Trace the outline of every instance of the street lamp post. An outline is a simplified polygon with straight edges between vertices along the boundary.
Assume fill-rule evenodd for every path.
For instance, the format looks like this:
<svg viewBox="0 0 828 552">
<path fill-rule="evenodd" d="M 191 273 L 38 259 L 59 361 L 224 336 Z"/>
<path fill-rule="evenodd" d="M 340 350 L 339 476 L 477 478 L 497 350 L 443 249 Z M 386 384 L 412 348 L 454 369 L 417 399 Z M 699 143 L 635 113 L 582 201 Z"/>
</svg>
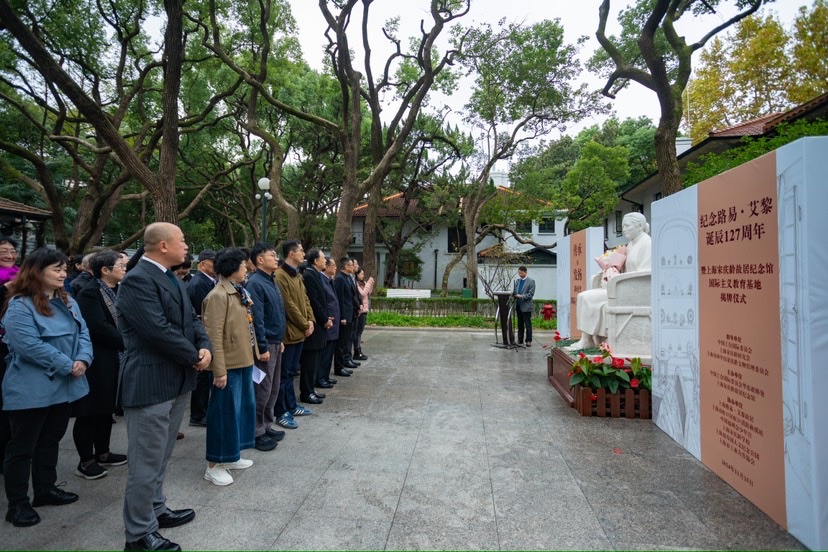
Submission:
<svg viewBox="0 0 828 552">
<path fill-rule="evenodd" d="M 269 191 L 270 185 L 270 179 L 263 177 L 257 181 L 257 186 L 262 193 L 257 193 L 255 197 L 262 200 L 261 240 L 261 242 L 265 242 L 267 238 L 267 210 L 268 200 L 272 199 L 272 195 Z"/>
</svg>

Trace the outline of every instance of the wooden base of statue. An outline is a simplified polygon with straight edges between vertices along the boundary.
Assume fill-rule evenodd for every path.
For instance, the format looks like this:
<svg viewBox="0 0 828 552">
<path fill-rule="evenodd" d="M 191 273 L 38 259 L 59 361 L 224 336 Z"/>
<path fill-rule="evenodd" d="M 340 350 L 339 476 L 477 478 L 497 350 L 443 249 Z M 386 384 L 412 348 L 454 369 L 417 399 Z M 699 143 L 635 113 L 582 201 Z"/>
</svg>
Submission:
<svg viewBox="0 0 828 552">
<path fill-rule="evenodd" d="M 637 390 L 629 389 L 610 394 L 606 389 L 599 389 L 594 392 L 590 389 L 577 386 L 573 389 L 575 397 L 575 408 L 583 416 L 591 416 L 636 419 L 651 419 L 651 397 L 650 392 L 644 389 Z"/>
<path fill-rule="evenodd" d="M 569 384 L 570 376 L 569 374 L 574 363 L 574 359 L 559 348 L 553 348 L 549 356 L 547 356 L 547 374 L 549 382 L 561 396 L 570 406 L 574 406 L 575 399 Z"/>
</svg>

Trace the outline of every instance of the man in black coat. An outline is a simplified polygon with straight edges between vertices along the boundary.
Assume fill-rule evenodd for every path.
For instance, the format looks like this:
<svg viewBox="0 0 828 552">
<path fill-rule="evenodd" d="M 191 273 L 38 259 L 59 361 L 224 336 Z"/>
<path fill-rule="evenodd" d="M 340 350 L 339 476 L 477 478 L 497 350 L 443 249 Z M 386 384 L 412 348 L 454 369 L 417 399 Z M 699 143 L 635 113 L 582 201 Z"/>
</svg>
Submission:
<svg viewBox="0 0 828 552">
<path fill-rule="evenodd" d="M 340 305 L 340 328 L 335 355 L 334 369 L 336 375 L 351 375 L 351 369 L 358 367 L 350 358 L 351 339 L 353 325 L 355 300 L 354 298 L 355 290 L 351 276 L 353 268 L 353 261 L 348 257 L 343 257 L 340 261 L 340 271 L 334 281 L 334 288 Z"/>
<path fill-rule="evenodd" d="M 315 247 L 308 252 L 306 259 L 307 265 L 303 274 L 305 289 L 313 312 L 315 324 L 313 333 L 305 339 L 300 362 L 301 367 L 300 378 L 300 401 L 313 404 L 321 404 L 326 396 L 322 393 L 317 393 L 314 388 L 316 383 L 318 366 L 327 340 L 327 330 L 334 323 L 328 309 L 326 292 L 323 286 L 322 275 L 326 262 L 323 252 Z"/>
<path fill-rule="evenodd" d="M 198 256 L 198 271 L 185 288 L 196 313 L 200 318 L 201 314 L 203 301 L 216 285 L 217 279 L 214 264 L 216 254 L 213 250 L 205 249 Z M 199 427 L 206 427 L 206 417 L 210 391 L 209 372 L 198 372 L 197 378 L 196 389 L 192 392 L 190 404 L 190 426 Z"/>
<path fill-rule="evenodd" d="M 119 288 L 117 305 L 118 323 L 125 345 L 124 361 L 119 381 L 119 398 L 124 409 L 128 440 L 128 471 L 123 510 L 127 550 L 180 550 L 179 546 L 158 533 L 159 528 L 179 526 L 190 521 L 196 516 L 192 509 L 173 511 L 167 508 L 163 487 L 166 471 L 186 408 L 188 395 L 195 387 L 196 373 L 208 369 L 212 359 L 210 342 L 178 280 L 169 268 L 182 263 L 188 249 L 181 229 L 169 223 L 152 223 L 144 232 L 145 254 L 123 280 Z"/>
</svg>

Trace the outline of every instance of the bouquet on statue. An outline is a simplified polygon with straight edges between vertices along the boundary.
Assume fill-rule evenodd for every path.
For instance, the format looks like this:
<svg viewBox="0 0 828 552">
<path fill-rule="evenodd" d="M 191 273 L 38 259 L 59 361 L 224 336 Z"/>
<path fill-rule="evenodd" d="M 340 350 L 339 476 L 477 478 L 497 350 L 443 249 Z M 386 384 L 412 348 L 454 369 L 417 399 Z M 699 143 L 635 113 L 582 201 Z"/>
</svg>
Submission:
<svg viewBox="0 0 828 552">
<path fill-rule="evenodd" d="M 620 245 L 613 249 L 607 251 L 595 259 L 603 272 L 603 282 L 606 282 L 613 277 L 621 273 L 623 269 L 626 260 L 627 250 L 626 245 Z"/>
</svg>

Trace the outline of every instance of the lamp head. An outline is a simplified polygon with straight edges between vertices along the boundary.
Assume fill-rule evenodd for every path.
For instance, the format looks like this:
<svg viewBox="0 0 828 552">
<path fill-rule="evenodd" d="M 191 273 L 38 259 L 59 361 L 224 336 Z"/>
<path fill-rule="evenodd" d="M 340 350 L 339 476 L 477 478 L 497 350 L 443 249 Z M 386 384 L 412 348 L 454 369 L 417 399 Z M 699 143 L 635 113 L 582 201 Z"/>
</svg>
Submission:
<svg viewBox="0 0 828 552">
<path fill-rule="evenodd" d="M 268 190 L 269 190 L 270 186 L 270 181 L 267 177 L 263 177 L 258 180 L 257 185 L 258 188 L 263 191 Z"/>
</svg>

